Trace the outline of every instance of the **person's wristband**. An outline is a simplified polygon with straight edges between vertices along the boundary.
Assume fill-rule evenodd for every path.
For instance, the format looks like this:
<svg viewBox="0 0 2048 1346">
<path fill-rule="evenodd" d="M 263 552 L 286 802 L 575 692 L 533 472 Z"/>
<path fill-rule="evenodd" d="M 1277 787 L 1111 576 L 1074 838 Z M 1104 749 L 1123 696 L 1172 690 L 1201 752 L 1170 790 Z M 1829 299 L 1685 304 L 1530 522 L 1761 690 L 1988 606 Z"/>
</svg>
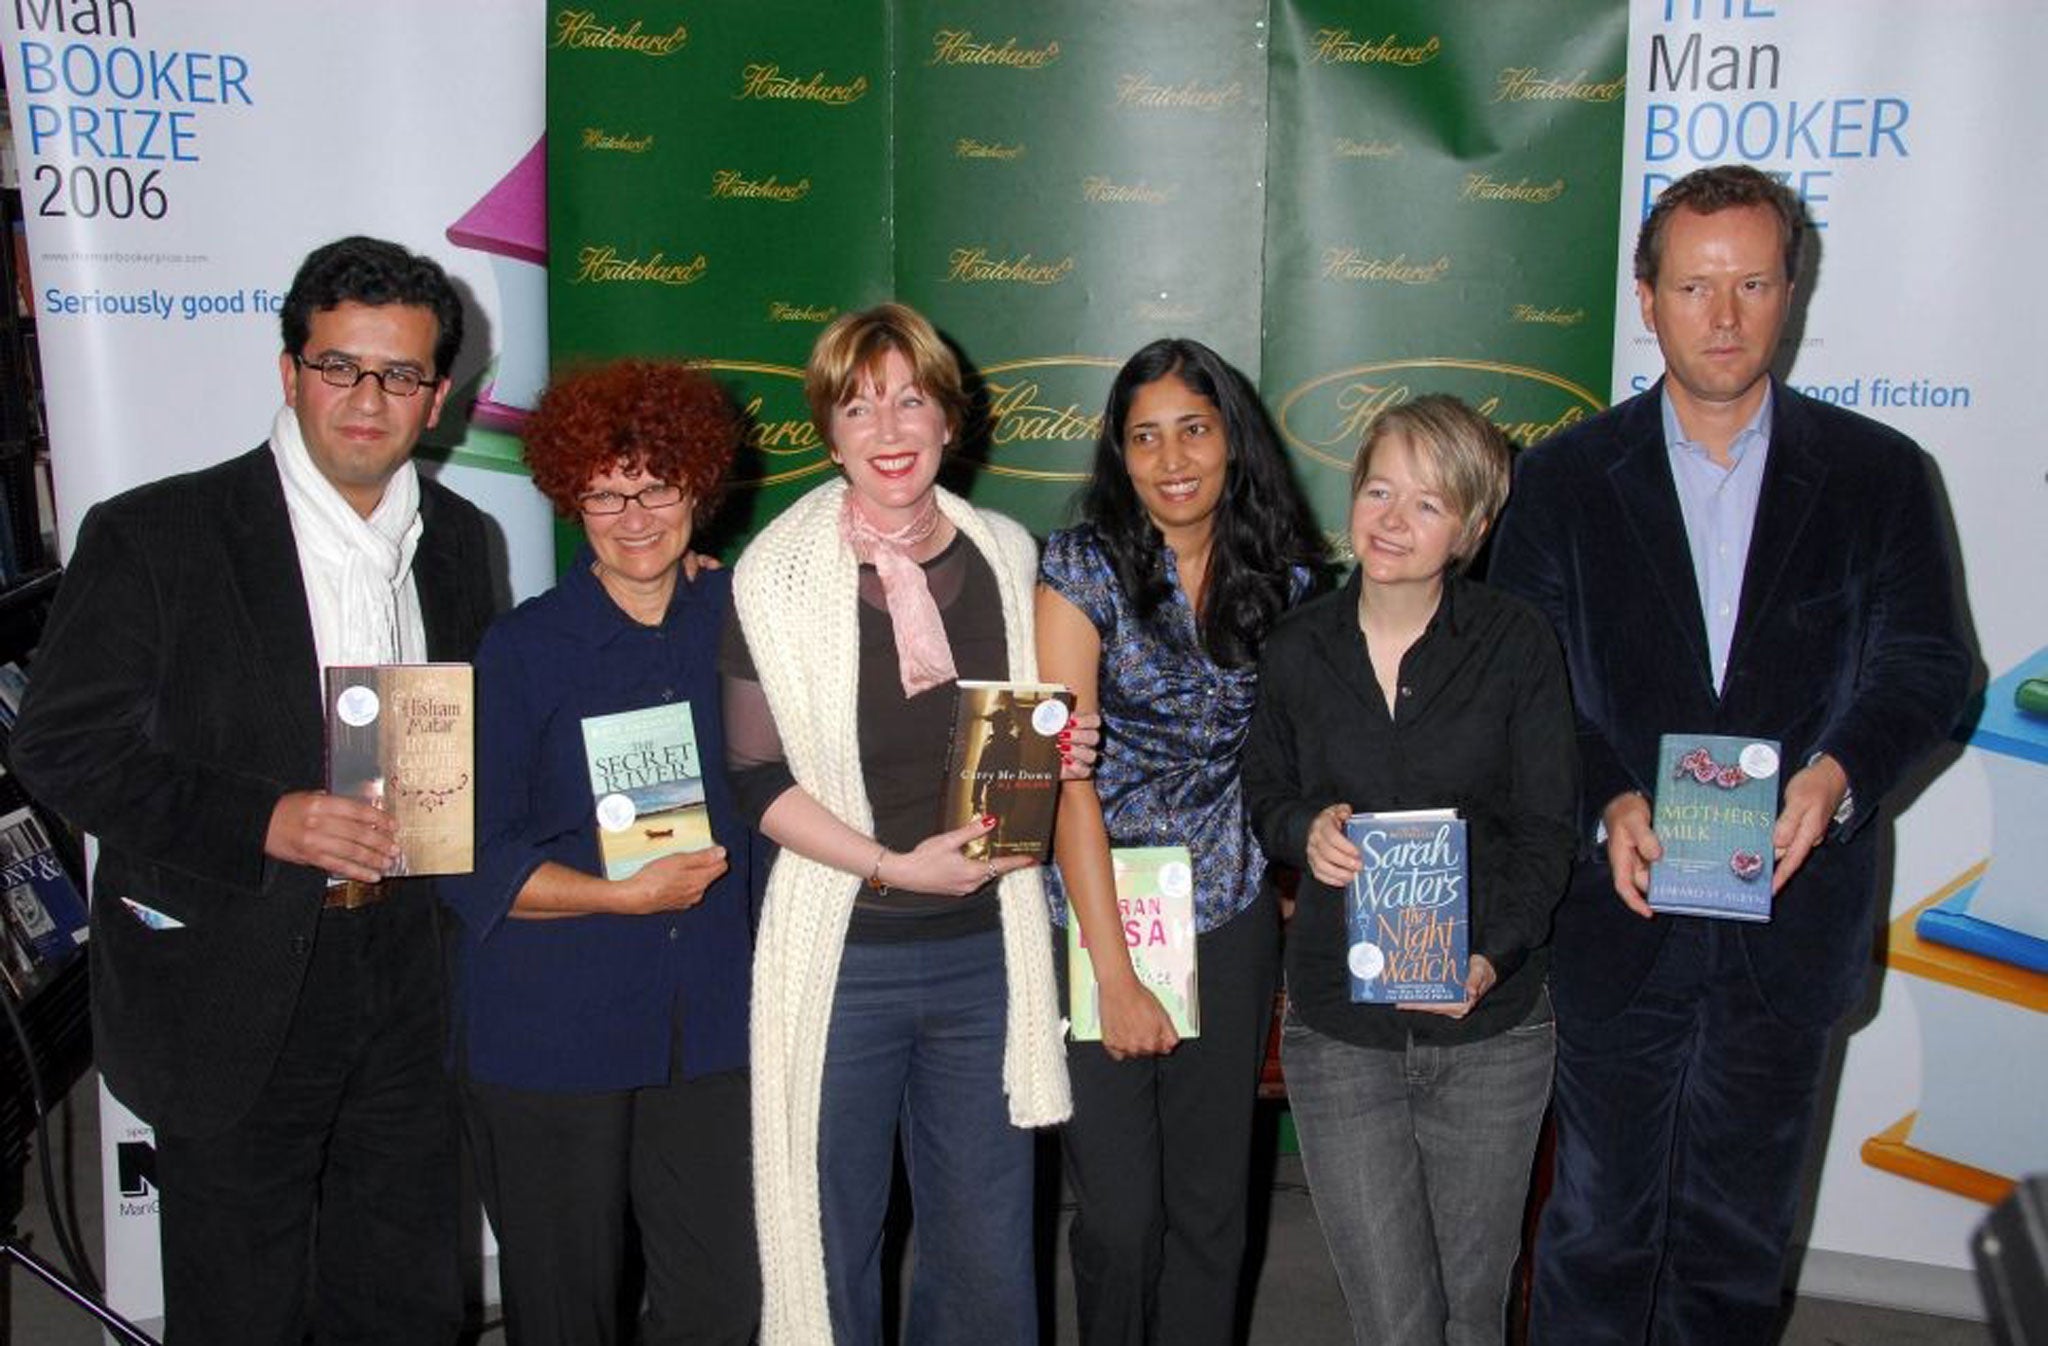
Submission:
<svg viewBox="0 0 2048 1346">
<path fill-rule="evenodd" d="M 891 887 L 881 878 L 881 868 L 884 860 L 888 854 L 888 849 L 885 845 L 879 847 L 869 875 L 865 881 L 868 888 L 878 895 L 887 895 Z"/>
</svg>

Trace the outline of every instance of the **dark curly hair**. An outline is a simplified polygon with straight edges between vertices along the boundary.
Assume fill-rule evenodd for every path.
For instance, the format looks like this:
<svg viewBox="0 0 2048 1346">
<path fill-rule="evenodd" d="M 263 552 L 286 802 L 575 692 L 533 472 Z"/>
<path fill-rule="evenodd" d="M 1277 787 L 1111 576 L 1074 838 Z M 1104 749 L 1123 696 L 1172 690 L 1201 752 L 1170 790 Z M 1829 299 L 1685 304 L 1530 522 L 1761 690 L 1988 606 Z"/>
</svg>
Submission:
<svg viewBox="0 0 2048 1346">
<path fill-rule="evenodd" d="M 443 268 L 430 258 L 412 253 L 396 243 L 365 236 L 349 236 L 318 248 L 301 263 L 284 300 L 280 320 L 284 352 L 296 358 L 303 355 L 313 314 L 350 302 L 373 306 L 397 304 L 429 308 L 438 322 L 433 375 L 447 378 L 460 348 L 465 318 L 459 296 Z"/>
<path fill-rule="evenodd" d="M 682 486 L 691 496 L 694 523 L 704 523 L 716 512 L 742 431 L 741 418 L 724 390 L 707 373 L 679 362 L 624 358 L 559 374 L 546 390 L 524 428 L 524 456 L 534 483 L 564 519 L 578 515 L 577 499 L 596 477 L 617 465 L 635 468 L 651 479 Z"/>
<path fill-rule="evenodd" d="M 1123 445 L 1125 423 L 1138 389 L 1170 375 L 1216 405 L 1221 416 L 1228 450 L 1224 488 L 1218 505 L 1201 609 L 1200 634 L 1204 648 L 1220 667 L 1245 667 L 1255 662 L 1264 637 L 1289 605 L 1291 570 L 1308 567 L 1318 588 L 1323 583 L 1326 551 L 1323 537 L 1281 451 L 1263 407 L 1245 377 L 1199 341 L 1167 337 L 1148 344 L 1129 359 L 1113 381 L 1097 442 L 1090 481 L 1081 498 L 1081 512 L 1094 526 L 1118 580 L 1141 620 L 1151 621 L 1171 591 L 1165 575 L 1164 539 L 1140 502 L 1126 470 Z"/>
</svg>

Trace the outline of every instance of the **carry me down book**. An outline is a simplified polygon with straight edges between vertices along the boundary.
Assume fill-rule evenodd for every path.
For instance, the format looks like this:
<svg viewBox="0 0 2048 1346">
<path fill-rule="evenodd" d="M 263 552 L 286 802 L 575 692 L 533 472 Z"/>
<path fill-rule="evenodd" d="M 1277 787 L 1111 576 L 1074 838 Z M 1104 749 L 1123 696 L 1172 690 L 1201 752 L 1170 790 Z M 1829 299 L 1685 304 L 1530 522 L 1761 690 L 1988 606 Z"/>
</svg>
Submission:
<svg viewBox="0 0 2048 1346">
<path fill-rule="evenodd" d="M 940 832 L 957 829 L 986 814 L 998 819 L 995 829 L 965 847 L 965 854 L 976 860 L 1022 855 L 1043 859 L 1051 837 L 1061 764 L 1058 736 L 1068 725 L 1073 697 L 1062 685 L 963 680 L 958 683 L 955 720 L 941 796 Z"/>
</svg>

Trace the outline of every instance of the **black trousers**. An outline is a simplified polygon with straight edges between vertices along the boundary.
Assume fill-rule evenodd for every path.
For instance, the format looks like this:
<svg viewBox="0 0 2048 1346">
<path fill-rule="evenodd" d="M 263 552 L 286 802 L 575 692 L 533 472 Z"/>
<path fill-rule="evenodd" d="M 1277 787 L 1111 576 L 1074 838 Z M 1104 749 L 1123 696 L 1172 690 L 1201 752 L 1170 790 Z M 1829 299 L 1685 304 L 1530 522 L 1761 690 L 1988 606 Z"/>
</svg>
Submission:
<svg viewBox="0 0 2048 1346">
<path fill-rule="evenodd" d="M 1078 1204 L 1069 1234 L 1081 1341 L 1087 1346 L 1199 1346 L 1232 1341 L 1246 1236 L 1249 1174 L 1257 1083 L 1267 1044 L 1279 967 L 1279 933 L 1275 901 L 1268 892 L 1226 924 L 1199 937 L 1197 958 L 1202 1032 L 1163 1057 L 1115 1061 L 1096 1043 L 1069 1043 L 1068 1060 L 1075 1104 L 1073 1118 L 1061 1131 L 1067 1178 Z M 1065 964 L 1064 933 L 1057 931 L 1063 985 Z"/>
<path fill-rule="evenodd" d="M 308 1331 L 323 1346 L 452 1342 L 461 1326 L 462 1306 L 458 1267 L 458 1139 L 453 1093 L 444 1066 L 443 982 L 433 908 L 397 899 L 374 907 L 323 912 L 299 1003 L 274 1072 L 248 1116 L 224 1133 L 198 1138 L 167 1133 L 157 1136 L 167 1344 L 176 1346 L 299 1346 Z"/>
<path fill-rule="evenodd" d="M 500 1245 L 500 1284 L 509 1346 L 603 1346 L 636 1339 L 642 1346 L 749 1342 L 758 1321 L 761 1297 L 751 1194 L 748 1075 L 731 1072 L 656 1087 L 601 1093 L 551 1093 L 466 1081 L 463 1087 L 465 1123 L 481 1193 Z M 646 1311 L 637 1339 L 630 1329 L 635 1309 L 631 1232 L 636 1226 L 645 1267 Z"/>
</svg>

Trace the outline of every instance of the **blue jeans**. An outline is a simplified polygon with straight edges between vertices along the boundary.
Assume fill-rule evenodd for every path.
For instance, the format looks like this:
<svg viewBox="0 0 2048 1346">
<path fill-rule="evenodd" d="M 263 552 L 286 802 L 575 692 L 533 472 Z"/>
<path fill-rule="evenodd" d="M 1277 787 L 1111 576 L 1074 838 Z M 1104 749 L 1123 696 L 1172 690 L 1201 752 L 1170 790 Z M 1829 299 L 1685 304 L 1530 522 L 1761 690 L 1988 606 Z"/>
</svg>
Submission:
<svg viewBox="0 0 2048 1346">
<path fill-rule="evenodd" d="M 1037 1340 L 1033 1240 L 1033 1137 L 1009 1123 L 1002 1078 L 1007 985 L 1001 932 L 993 931 L 953 939 L 846 945 L 839 973 L 824 1065 L 820 1131 L 821 1203 L 830 1312 L 837 1346 L 867 1346 L 882 1340 L 880 1252 L 899 1132 L 912 1196 L 915 1261 L 905 1346 L 1032 1344 Z"/>
<path fill-rule="evenodd" d="M 1405 1050 L 1361 1047 L 1320 1034 L 1289 1014 L 1283 1027 L 1283 1055 L 1289 1095 L 1312 1197 L 1350 1313 L 1354 1341 L 1364 1346 L 1499 1346 L 1504 1334 L 1505 1307 L 1536 1141 L 1549 1092 L 1555 1041 L 1547 995 L 1520 1024 L 1489 1039 L 1454 1045 L 1409 1044 Z"/>
<path fill-rule="evenodd" d="M 1558 1164 L 1537 1239 L 1530 1339 L 1545 1346 L 1732 1346 L 1776 1340 L 1786 1249 L 1802 1192 L 1801 1177 L 1829 1041 L 1828 1028 L 1794 1026 L 1774 1015 L 1755 987 L 1738 926 L 1722 921 L 1660 915 L 1671 923 L 1646 982 L 1626 1009 L 1605 1022 L 1560 1019 L 1556 1108 Z"/>
</svg>

